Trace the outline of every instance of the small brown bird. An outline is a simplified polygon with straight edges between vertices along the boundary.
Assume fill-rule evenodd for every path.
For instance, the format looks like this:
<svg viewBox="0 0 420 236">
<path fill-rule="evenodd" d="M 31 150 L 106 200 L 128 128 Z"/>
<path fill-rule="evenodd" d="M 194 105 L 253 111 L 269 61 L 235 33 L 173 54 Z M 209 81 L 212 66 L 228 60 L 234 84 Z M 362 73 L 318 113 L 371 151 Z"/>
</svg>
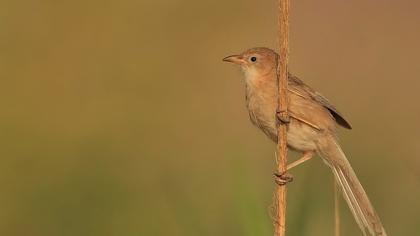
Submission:
<svg viewBox="0 0 420 236">
<path fill-rule="evenodd" d="M 340 186 L 344 197 L 356 221 L 365 236 L 367 231 L 373 236 L 386 236 L 385 230 L 366 193 L 337 141 L 337 131 L 338 125 L 351 130 L 351 126 L 331 103 L 327 99 L 293 75 L 289 74 L 288 79 L 288 108 L 290 119 L 287 128 L 287 143 L 288 147 L 303 154 L 302 159 L 308 160 L 316 153 L 320 155 L 324 161 L 331 169 L 337 182 Z M 258 127 L 273 141 L 277 143 L 277 126 L 279 117 L 277 112 L 278 86 L 276 71 L 279 55 L 271 49 L 260 47 L 247 50 L 241 54 L 225 57 L 223 61 L 230 62 L 241 66 L 245 76 L 246 92 L 246 103 L 252 123 Z"/>
</svg>

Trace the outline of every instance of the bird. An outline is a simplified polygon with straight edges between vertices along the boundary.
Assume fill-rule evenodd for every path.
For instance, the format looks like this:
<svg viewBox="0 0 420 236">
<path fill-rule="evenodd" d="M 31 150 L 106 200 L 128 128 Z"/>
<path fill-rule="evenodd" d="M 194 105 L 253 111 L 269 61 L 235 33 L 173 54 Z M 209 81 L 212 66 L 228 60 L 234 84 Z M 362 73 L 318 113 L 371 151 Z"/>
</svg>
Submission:
<svg viewBox="0 0 420 236">
<path fill-rule="evenodd" d="M 343 196 L 362 233 L 366 236 L 366 232 L 373 236 L 387 236 L 386 232 L 364 189 L 339 144 L 337 132 L 339 126 L 349 129 L 353 129 L 350 124 L 329 100 L 289 72 L 287 81 L 288 85 L 287 99 L 289 120 L 280 121 L 280 116 L 277 108 L 279 92 L 278 90 L 277 65 L 282 58 L 273 50 L 265 47 L 257 47 L 246 50 L 239 54 L 226 57 L 222 60 L 239 65 L 243 71 L 245 84 L 245 95 L 246 105 L 251 122 L 273 141 L 277 143 L 277 129 L 279 122 L 287 122 L 287 147 L 302 154 L 302 162 L 307 160 L 318 154 L 332 171 L 336 181 L 340 187 Z M 279 184 L 290 181 L 292 177 L 276 174 L 280 179 Z"/>
</svg>

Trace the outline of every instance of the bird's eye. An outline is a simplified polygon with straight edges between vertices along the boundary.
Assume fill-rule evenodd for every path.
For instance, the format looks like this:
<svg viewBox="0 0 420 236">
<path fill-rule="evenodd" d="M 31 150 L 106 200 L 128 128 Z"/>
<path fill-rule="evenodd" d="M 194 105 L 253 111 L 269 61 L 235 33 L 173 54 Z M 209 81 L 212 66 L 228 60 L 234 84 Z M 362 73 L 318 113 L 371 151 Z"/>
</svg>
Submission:
<svg viewBox="0 0 420 236">
<path fill-rule="evenodd" d="M 254 56 L 249 59 L 253 62 L 257 61 L 257 58 Z"/>
</svg>

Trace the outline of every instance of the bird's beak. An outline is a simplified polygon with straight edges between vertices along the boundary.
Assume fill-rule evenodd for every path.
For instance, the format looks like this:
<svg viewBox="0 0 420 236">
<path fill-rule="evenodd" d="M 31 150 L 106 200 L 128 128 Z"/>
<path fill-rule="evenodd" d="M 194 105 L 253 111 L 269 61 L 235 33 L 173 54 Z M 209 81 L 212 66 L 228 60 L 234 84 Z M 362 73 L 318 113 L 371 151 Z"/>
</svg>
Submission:
<svg viewBox="0 0 420 236">
<path fill-rule="evenodd" d="M 244 64 L 247 61 L 242 57 L 244 56 L 238 55 L 234 55 L 226 57 L 222 61 L 229 62 L 240 65 Z"/>
</svg>

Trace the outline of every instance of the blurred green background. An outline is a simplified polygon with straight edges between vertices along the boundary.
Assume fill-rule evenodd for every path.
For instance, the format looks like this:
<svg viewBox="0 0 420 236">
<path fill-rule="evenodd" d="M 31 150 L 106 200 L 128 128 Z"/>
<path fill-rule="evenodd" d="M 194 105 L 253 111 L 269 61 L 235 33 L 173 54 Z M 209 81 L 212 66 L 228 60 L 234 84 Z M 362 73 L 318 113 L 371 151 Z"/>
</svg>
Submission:
<svg viewBox="0 0 420 236">
<path fill-rule="evenodd" d="M 250 124 L 244 104 L 244 86 L 239 68 L 221 62 L 222 57 L 256 46 L 277 47 L 276 0 L 269 1 L 115 0 L 100 1 L 0 0 L 0 189 L 0 235 L 62 236 L 85 235 L 272 235 L 272 227 L 269 212 L 272 197 L 275 145 Z M 290 70 L 328 97 L 353 124 L 354 130 L 340 132 L 342 146 L 359 176 L 390 235 L 417 235 L 420 219 L 420 147 L 419 143 L 420 123 L 420 68 L 418 64 L 420 52 L 419 1 L 292 1 Z M 328 168 L 317 158 L 291 171 L 296 180 L 288 186 L 287 235 L 333 235 L 332 177 Z M 346 206 L 342 201 L 343 235 L 361 235 Z"/>
</svg>

